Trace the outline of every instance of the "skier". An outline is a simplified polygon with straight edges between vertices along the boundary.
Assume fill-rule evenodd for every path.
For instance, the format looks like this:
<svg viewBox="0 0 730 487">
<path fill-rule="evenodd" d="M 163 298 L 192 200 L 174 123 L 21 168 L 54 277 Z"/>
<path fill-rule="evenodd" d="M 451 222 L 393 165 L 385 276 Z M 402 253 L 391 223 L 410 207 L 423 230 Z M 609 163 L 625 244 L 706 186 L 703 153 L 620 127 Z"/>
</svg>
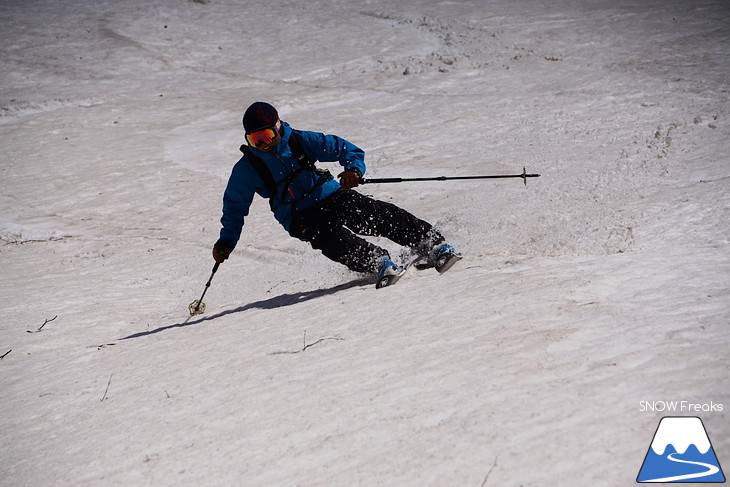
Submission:
<svg viewBox="0 0 730 487">
<path fill-rule="evenodd" d="M 364 151 L 338 136 L 292 129 L 287 123 L 280 120 L 277 110 L 269 103 L 255 102 L 247 109 L 242 119 L 248 145 L 240 146 L 244 156 L 234 166 L 224 194 L 221 236 L 212 249 L 216 263 L 224 262 L 236 247 L 255 192 L 268 199 L 275 218 L 292 236 L 306 242 L 329 258 L 357 272 L 378 274 L 378 287 L 395 282 L 406 270 L 393 262 L 386 250 L 369 242 L 357 235 L 385 237 L 416 252 L 431 266 L 442 272 L 452 265 L 460 256 L 431 225 L 393 204 L 376 200 L 352 190 L 357 187 L 365 171 Z M 339 162 L 344 168 L 337 182 L 327 170 L 316 169 L 314 160 L 325 162 Z"/>
</svg>

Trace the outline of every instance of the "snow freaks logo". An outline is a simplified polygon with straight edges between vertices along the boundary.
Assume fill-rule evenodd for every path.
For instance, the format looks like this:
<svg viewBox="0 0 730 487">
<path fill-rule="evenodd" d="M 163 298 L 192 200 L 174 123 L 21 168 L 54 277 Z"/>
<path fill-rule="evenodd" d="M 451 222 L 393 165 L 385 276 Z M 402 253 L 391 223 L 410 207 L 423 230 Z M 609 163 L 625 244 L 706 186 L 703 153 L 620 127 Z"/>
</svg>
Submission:
<svg viewBox="0 0 730 487">
<path fill-rule="evenodd" d="M 665 417 L 661 420 L 648 450 L 636 481 L 642 483 L 696 482 L 701 483 L 722 483 L 726 480 L 701 419 L 697 417 Z"/>
</svg>

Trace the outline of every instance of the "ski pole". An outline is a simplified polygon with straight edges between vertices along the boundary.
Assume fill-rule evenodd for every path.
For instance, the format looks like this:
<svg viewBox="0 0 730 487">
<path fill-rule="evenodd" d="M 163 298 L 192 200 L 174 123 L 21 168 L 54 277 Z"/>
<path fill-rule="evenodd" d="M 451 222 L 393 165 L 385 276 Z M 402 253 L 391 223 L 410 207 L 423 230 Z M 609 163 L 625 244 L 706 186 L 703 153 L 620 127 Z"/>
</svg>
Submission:
<svg viewBox="0 0 730 487">
<path fill-rule="evenodd" d="M 220 263 L 216 263 L 213 268 L 210 277 L 205 286 L 205 288 L 199 300 L 193 301 L 189 306 L 190 315 L 193 316 L 201 314 L 205 311 L 205 305 L 202 301 L 207 291 L 211 284 L 213 277 L 218 269 Z"/>
<path fill-rule="evenodd" d="M 360 184 L 387 183 L 415 182 L 422 181 L 436 181 L 459 180 L 493 179 L 514 178 L 522 178 L 526 186 L 528 178 L 540 177 L 540 174 L 528 174 L 524 167 L 522 174 L 506 175 L 493 175 L 471 176 L 462 176 L 448 177 L 444 176 L 436 177 L 425 177 L 403 178 L 382 178 L 362 179 Z"/>
</svg>

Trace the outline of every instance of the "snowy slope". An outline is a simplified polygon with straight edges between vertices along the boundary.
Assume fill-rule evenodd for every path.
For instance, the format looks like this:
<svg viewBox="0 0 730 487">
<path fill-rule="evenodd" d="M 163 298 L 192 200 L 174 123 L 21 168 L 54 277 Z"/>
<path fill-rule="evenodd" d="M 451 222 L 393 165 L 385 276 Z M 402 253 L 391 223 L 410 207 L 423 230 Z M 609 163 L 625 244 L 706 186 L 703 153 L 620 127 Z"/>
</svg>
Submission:
<svg viewBox="0 0 730 487">
<path fill-rule="evenodd" d="M 640 412 L 640 401 L 681 400 L 729 405 L 730 229 L 730 104 L 730 6 L 722 0 L 619 2 L 400 1 L 284 1 L 267 4 L 228 0 L 95 1 L 7 0 L 0 3 L 0 291 L 5 309 L 0 327 L 0 486 L 179 485 L 617 486 L 633 484 L 662 412 Z M 392 288 L 375 290 L 372 282 L 329 261 L 279 228 L 262 200 L 256 201 L 235 254 L 220 268 L 205 299 L 206 314 L 190 319 L 186 306 L 199 296 L 212 268 L 210 249 L 218 235 L 222 191 L 242 140 L 240 117 L 249 102 L 270 101 L 293 127 L 335 133 L 365 149 L 370 177 L 499 174 L 527 171 L 543 174 L 525 187 L 519 180 L 371 185 L 360 191 L 395 203 L 436 224 L 467 257 L 445 275 L 414 271 Z M 730 452 L 726 411 L 700 413 L 721 464 Z"/>
</svg>

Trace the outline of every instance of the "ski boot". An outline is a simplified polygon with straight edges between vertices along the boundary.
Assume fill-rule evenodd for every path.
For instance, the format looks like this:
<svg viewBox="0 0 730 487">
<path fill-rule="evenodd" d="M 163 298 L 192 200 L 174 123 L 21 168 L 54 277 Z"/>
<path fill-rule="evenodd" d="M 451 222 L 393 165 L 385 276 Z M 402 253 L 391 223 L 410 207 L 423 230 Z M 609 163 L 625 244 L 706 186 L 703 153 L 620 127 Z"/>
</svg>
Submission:
<svg viewBox="0 0 730 487">
<path fill-rule="evenodd" d="M 399 280 L 405 273 L 406 269 L 399 267 L 387 257 L 383 257 L 382 261 L 380 264 L 378 274 L 378 279 L 376 283 L 376 290 L 393 284 Z"/>
<path fill-rule="evenodd" d="M 444 273 L 449 269 L 457 262 L 462 259 L 462 255 L 455 250 L 453 246 L 447 244 L 443 244 L 434 248 L 429 255 L 428 260 L 431 265 L 440 273 Z"/>
</svg>

